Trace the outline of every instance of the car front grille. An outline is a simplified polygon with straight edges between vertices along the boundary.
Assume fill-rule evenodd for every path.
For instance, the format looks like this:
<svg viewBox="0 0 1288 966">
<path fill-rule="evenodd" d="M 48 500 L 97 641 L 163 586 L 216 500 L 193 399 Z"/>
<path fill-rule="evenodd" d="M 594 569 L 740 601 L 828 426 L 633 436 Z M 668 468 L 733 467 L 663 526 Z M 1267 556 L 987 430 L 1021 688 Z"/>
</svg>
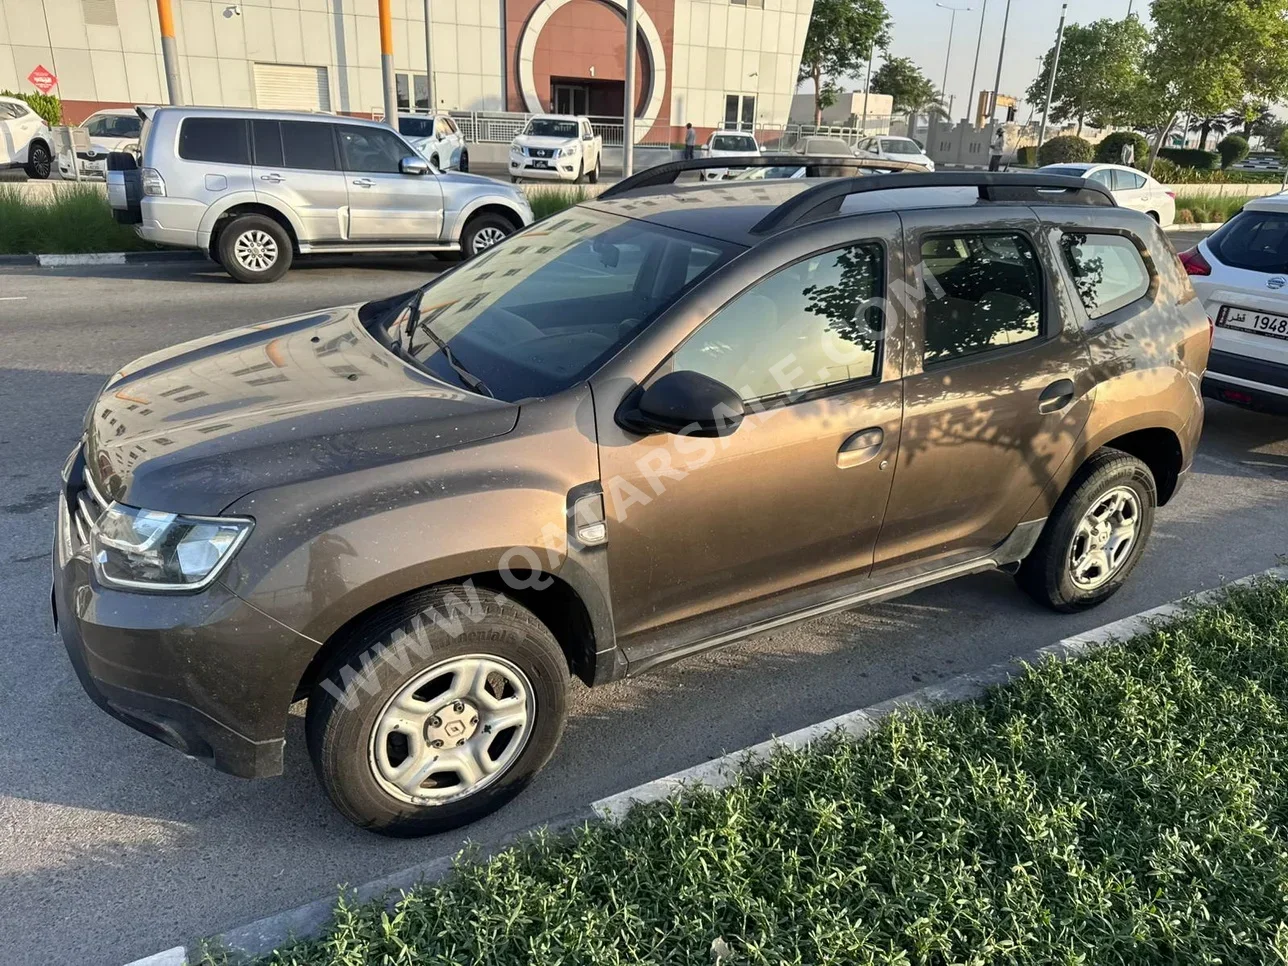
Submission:
<svg viewBox="0 0 1288 966">
<path fill-rule="evenodd" d="M 529 156 L 536 158 L 550 158 L 554 157 L 554 149 L 542 148 L 529 148 L 528 150 Z"/>
<path fill-rule="evenodd" d="M 80 488 L 74 492 L 71 513 L 73 541 L 77 548 L 85 546 L 88 542 L 91 528 L 98 520 L 106 508 L 107 504 L 94 485 L 88 469 L 82 472 Z"/>
</svg>

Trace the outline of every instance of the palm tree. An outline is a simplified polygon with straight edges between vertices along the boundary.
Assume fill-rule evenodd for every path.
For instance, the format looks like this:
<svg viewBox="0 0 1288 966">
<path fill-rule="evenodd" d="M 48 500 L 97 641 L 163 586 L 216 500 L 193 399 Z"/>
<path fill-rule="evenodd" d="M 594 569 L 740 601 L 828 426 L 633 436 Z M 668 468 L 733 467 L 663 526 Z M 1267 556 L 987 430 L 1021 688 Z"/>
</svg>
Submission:
<svg viewBox="0 0 1288 966">
<path fill-rule="evenodd" d="M 928 120 L 933 117 L 948 119 L 949 113 L 945 106 L 943 93 L 937 90 L 931 81 L 922 77 L 922 82 L 911 85 L 896 99 L 893 106 L 895 111 L 908 114 L 908 136 L 913 138 L 917 119 L 924 115 Z"/>
<path fill-rule="evenodd" d="M 1189 131 L 1200 133 L 1199 150 L 1206 150 L 1209 137 L 1214 132 L 1219 138 L 1226 134 L 1230 126 L 1229 115 L 1222 114 L 1213 116 L 1198 118 L 1192 118 L 1189 125 Z"/>
</svg>

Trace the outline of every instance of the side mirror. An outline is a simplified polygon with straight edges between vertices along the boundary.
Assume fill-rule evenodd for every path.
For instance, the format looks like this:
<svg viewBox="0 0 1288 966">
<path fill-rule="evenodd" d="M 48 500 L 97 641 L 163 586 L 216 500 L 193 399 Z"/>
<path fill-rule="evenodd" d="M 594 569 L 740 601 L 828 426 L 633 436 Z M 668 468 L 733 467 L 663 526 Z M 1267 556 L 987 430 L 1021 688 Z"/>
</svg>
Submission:
<svg viewBox="0 0 1288 966">
<path fill-rule="evenodd" d="M 402 174 L 421 176 L 429 174 L 431 169 L 429 162 L 422 158 L 414 156 L 406 156 L 400 162 L 400 170 Z"/>
<path fill-rule="evenodd" d="M 582 138 L 585 141 L 594 141 L 594 134 L 592 133 L 590 134 L 584 134 Z"/>
<path fill-rule="evenodd" d="M 619 421 L 627 429 L 642 433 L 661 432 L 700 437 L 730 436 L 740 425 L 745 413 L 742 399 L 736 391 L 722 383 L 703 374 L 687 370 L 680 370 L 664 375 L 638 396 L 634 406 L 623 412 Z"/>
</svg>

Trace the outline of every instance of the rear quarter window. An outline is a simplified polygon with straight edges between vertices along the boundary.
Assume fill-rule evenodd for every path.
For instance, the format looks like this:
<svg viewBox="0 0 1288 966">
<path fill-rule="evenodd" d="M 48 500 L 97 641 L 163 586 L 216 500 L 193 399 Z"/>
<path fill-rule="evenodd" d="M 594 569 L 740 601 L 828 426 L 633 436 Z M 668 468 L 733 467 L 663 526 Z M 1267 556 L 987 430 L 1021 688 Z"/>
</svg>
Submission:
<svg viewBox="0 0 1288 966">
<path fill-rule="evenodd" d="M 183 120 L 180 128 L 178 152 L 180 157 L 187 160 L 246 165 L 250 164 L 250 154 L 246 119 L 218 117 L 205 118 L 191 117 Z"/>
<path fill-rule="evenodd" d="M 1119 235 L 1088 233 L 1066 233 L 1062 239 L 1062 250 L 1076 289 L 1091 319 L 1095 320 L 1132 303 L 1146 295 L 1151 285 L 1151 275 L 1136 245 L 1129 238 Z"/>
</svg>

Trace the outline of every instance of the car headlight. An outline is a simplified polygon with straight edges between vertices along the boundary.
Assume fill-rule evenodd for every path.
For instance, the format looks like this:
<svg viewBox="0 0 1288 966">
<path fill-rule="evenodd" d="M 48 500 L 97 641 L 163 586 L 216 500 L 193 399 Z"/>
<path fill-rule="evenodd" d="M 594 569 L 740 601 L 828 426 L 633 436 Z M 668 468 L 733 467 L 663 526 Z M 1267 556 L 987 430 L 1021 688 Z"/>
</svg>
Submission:
<svg viewBox="0 0 1288 966">
<path fill-rule="evenodd" d="M 92 526 L 90 544 L 96 578 L 106 585 L 154 591 L 183 591 L 200 589 L 211 583 L 245 540 L 254 525 L 252 520 L 241 518 L 191 517 L 178 514 L 140 509 L 112 502 Z"/>
<path fill-rule="evenodd" d="M 558 156 L 563 157 L 573 156 L 578 153 L 578 145 L 575 144 L 569 145 L 559 149 Z"/>
<path fill-rule="evenodd" d="M 520 146 L 512 145 L 511 144 L 510 153 L 515 156 L 522 157 L 526 154 L 526 149 Z"/>
</svg>

